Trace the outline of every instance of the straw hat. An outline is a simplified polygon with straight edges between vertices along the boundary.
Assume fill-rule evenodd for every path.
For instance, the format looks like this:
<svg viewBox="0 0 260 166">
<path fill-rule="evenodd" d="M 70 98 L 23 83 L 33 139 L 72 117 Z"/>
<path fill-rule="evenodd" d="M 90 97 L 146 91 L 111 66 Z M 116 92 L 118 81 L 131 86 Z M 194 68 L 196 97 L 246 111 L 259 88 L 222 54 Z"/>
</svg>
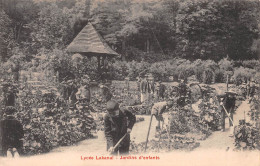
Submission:
<svg viewBox="0 0 260 166">
<path fill-rule="evenodd" d="M 225 92 L 227 94 L 237 95 L 237 94 L 234 90 L 230 90 Z"/>
</svg>

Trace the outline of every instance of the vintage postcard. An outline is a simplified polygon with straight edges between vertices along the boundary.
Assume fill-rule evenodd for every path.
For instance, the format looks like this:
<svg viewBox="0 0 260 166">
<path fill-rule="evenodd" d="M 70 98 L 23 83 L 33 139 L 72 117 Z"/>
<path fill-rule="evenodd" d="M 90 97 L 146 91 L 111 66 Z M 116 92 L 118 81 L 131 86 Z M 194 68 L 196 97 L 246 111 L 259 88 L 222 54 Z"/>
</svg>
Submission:
<svg viewBox="0 0 260 166">
<path fill-rule="evenodd" d="M 254 0 L 0 0 L 0 166 L 34 166 L 138 165 L 205 166 L 260 166 L 260 103 L 259 99 L 260 63 L 260 0 Z"/>
</svg>

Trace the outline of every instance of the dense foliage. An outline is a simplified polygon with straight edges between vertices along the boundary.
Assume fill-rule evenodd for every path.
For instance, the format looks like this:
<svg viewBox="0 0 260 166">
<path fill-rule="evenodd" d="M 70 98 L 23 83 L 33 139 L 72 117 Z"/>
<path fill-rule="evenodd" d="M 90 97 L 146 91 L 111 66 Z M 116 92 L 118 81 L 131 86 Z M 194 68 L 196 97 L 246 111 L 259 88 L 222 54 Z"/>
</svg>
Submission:
<svg viewBox="0 0 260 166">
<path fill-rule="evenodd" d="M 250 79 L 256 79 L 257 77 L 258 69 L 260 65 L 259 60 L 246 61 L 238 66 L 235 65 L 240 61 L 233 61 L 225 58 L 221 60 L 217 63 L 211 60 L 202 60 L 198 59 L 194 61 L 190 61 L 185 59 L 176 58 L 170 60 L 159 62 L 153 63 L 132 61 L 127 63 L 126 62 L 117 61 L 111 65 L 111 72 L 112 78 L 118 80 L 122 80 L 128 76 L 132 80 L 136 80 L 140 73 L 145 72 L 152 73 L 156 80 L 169 81 L 169 77 L 173 77 L 175 81 L 179 79 L 187 79 L 190 77 L 194 76 L 198 82 L 209 83 L 209 84 L 215 82 L 219 83 L 223 83 L 227 81 L 227 76 L 229 76 L 229 82 L 232 83 L 242 84 Z"/>
<path fill-rule="evenodd" d="M 142 1 L 142 2 L 126 0 L 101 1 L 97 0 L 79 0 L 39 1 L 27 0 L 23 1 L 13 0 L 3 0 L 1 4 L 0 25 L 1 71 L 7 71 L 11 74 L 17 73 L 22 70 L 45 71 L 58 78 L 60 82 L 68 79 L 79 78 L 88 73 L 92 80 L 100 80 L 100 73 L 97 73 L 97 62 L 95 58 L 90 59 L 79 57 L 74 58 L 66 52 L 66 47 L 87 23 L 91 22 L 107 43 L 121 55 L 122 59 L 113 61 L 109 65 L 110 79 L 122 80 L 127 76 L 134 80 L 140 73 L 150 72 L 158 79 L 166 82 L 171 75 L 176 80 L 195 76 L 197 81 L 206 83 L 219 82 L 226 82 L 227 75 L 232 76 L 234 83 L 254 77 L 256 68 L 260 62 L 256 60 L 243 60 L 257 57 L 259 46 L 258 40 L 259 28 L 259 1 L 235 1 L 231 0 L 217 1 L 188 0 L 184 1 L 174 1 L 170 0 L 160 1 Z"/>
<path fill-rule="evenodd" d="M 47 1 L 39 1 L 27 0 L 23 1 L 15 0 L 3 0 L 1 4 L 1 11 L 0 24 L 2 30 L 0 35 L 1 39 L 1 57 L 2 61 L 6 61 L 10 56 L 14 55 L 12 49 L 18 47 L 19 51 L 28 54 L 37 54 L 41 48 L 46 48 L 50 50 L 57 48 L 65 48 L 85 25 L 90 21 L 109 44 L 127 60 L 137 60 L 156 61 L 178 56 L 190 59 L 208 59 L 219 60 L 227 56 L 235 60 L 240 60 L 256 58 L 258 53 L 259 45 L 258 34 L 259 36 L 259 0 L 248 1 L 244 0 L 240 1 L 228 0 L 219 1 L 215 0 L 211 1 L 196 0 L 174 1 L 170 0 L 160 1 L 142 1 L 142 2 L 126 0 L 101 1 L 97 0 L 60 0 L 55 2 Z M 33 56 L 28 56 L 29 61 Z"/>
<path fill-rule="evenodd" d="M 245 121 L 244 120 L 240 120 L 240 124 L 237 126 L 236 127 L 234 132 L 235 136 L 235 145 L 237 150 L 249 150 L 260 149 L 259 140 L 259 130 L 258 128 L 253 126 L 253 125 L 249 123 L 245 123 Z"/>
<path fill-rule="evenodd" d="M 94 122 L 94 112 L 93 108 L 85 106 L 84 108 L 76 107 L 69 107 L 68 103 L 64 100 L 63 100 L 61 96 L 57 96 L 58 93 L 52 90 L 48 86 L 45 90 L 35 89 L 36 88 L 31 89 L 27 86 L 24 86 L 23 89 L 19 89 L 19 93 L 17 95 L 18 98 L 15 104 L 17 108 L 18 112 L 16 112 L 15 117 L 22 123 L 24 132 L 23 143 L 23 154 L 26 155 L 40 154 L 41 153 L 48 152 L 55 147 L 63 145 L 64 146 L 73 144 L 84 139 L 88 138 L 92 136 L 92 132 L 96 129 L 96 125 Z"/>
</svg>

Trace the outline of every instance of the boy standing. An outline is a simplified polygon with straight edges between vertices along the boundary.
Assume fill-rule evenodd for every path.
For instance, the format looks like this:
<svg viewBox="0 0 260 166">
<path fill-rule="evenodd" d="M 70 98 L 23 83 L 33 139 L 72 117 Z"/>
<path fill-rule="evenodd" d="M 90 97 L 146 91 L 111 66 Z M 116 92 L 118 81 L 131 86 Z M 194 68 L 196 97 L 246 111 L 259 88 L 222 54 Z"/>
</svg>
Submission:
<svg viewBox="0 0 260 166">
<path fill-rule="evenodd" d="M 16 111 L 16 110 L 14 107 L 10 106 L 5 108 L 4 116 L 7 116 L 2 120 L 0 122 L 0 127 L 1 145 L 2 149 L 1 155 L 6 156 L 7 156 L 7 152 L 11 152 L 13 156 L 17 155 L 17 151 L 19 155 L 20 153 L 21 155 L 23 145 L 21 139 L 22 139 L 24 135 L 23 128 L 22 124 L 17 120 L 15 119 L 13 115 Z"/>
</svg>

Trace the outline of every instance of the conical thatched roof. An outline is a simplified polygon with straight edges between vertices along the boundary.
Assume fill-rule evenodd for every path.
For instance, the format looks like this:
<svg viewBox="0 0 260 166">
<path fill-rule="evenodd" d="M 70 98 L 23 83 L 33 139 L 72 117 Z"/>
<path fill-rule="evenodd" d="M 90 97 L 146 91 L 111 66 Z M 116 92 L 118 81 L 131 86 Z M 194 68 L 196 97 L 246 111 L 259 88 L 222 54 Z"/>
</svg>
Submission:
<svg viewBox="0 0 260 166">
<path fill-rule="evenodd" d="M 75 38 L 69 45 L 67 48 L 67 51 L 73 53 L 80 53 L 84 55 L 95 56 L 99 55 L 99 56 L 103 55 L 118 56 L 120 55 L 117 53 L 109 47 L 102 37 L 100 36 L 91 23 L 88 23 L 80 32 Z"/>
</svg>

